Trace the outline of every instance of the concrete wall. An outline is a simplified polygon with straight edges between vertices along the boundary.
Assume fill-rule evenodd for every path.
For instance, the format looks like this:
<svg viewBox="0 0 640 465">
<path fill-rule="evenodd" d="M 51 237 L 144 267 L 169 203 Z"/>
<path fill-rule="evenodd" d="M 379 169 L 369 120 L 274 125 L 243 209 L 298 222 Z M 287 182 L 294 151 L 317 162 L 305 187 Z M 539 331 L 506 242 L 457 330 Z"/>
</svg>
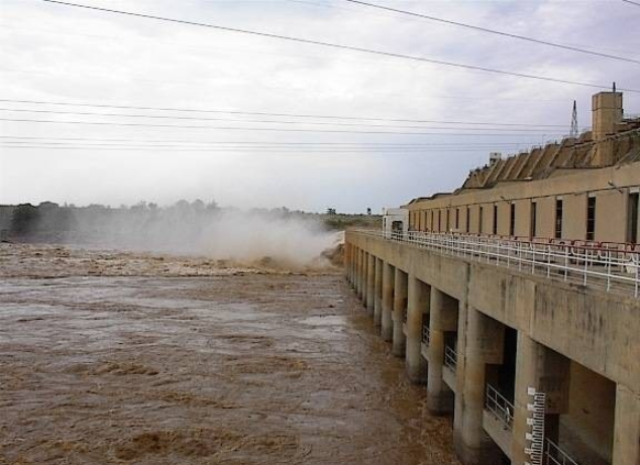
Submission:
<svg viewBox="0 0 640 465">
<path fill-rule="evenodd" d="M 515 236 L 527 237 L 530 235 L 531 221 L 531 209 L 532 201 L 528 199 L 518 200 L 514 202 L 516 206 Z"/>
<path fill-rule="evenodd" d="M 564 426 L 568 428 L 585 443 L 590 445 L 602 458 L 611 457 L 614 437 L 615 406 L 616 400 L 616 384 L 609 380 L 592 372 L 579 364 L 572 362 L 570 366 L 569 410 L 563 421 Z"/>
<path fill-rule="evenodd" d="M 499 212 L 498 234 L 507 235 L 509 231 L 509 202 L 516 202 L 516 235 L 529 236 L 530 211 L 526 205 L 535 200 L 538 204 L 537 219 L 537 237 L 553 237 L 555 216 L 555 199 L 560 196 L 564 200 L 563 229 L 563 238 L 584 240 L 586 232 L 586 198 L 588 193 L 597 197 L 596 241 L 624 242 L 626 238 L 628 209 L 627 201 L 630 190 L 640 186 L 640 161 L 628 165 L 588 170 L 576 170 L 576 172 L 537 181 L 510 183 L 489 189 L 465 190 L 455 195 L 449 195 L 427 200 L 418 201 L 407 205 L 410 210 L 424 213 L 428 219 L 432 210 L 436 212 L 434 226 L 427 222 L 422 224 L 422 229 L 437 231 L 437 212 L 442 211 L 442 232 L 445 228 L 446 210 L 450 209 L 452 221 L 457 207 L 462 207 L 461 218 L 465 217 L 464 208 L 470 206 L 472 210 L 471 217 L 471 233 L 478 233 L 478 207 L 483 206 L 484 214 L 482 232 L 490 235 L 493 230 L 493 206 L 497 204 Z M 415 220 L 411 224 L 412 229 L 418 229 Z"/>
<path fill-rule="evenodd" d="M 614 242 L 623 242 L 626 240 L 628 207 L 628 190 L 611 189 L 610 190 L 597 193 L 596 218 L 596 238 Z M 640 179 L 637 180 L 638 184 L 640 184 Z M 586 223 L 586 212 L 585 214 L 585 225 Z"/>
<path fill-rule="evenodd" d="M 587 193 L 581 193 L 576 195 L 566 196 L 563 198 L 565 210 L 571 214 L 564 216 L 563 223 L 563 238 L 580 239 L 586 239 L 587 207 Z M 606 230 L 597 235 L 596 237 L 601 237 L 606 234 Z"/>
</svg>

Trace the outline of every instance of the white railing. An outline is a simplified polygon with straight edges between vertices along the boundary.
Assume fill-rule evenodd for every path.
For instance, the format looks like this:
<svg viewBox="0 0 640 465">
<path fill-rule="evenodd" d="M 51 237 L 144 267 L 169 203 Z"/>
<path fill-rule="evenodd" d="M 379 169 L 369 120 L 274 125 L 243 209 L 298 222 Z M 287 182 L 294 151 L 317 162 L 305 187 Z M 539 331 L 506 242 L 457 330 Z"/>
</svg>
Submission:
<svg viewBox="0 0 640 465">
<path fill-rule="evenodd" d="M 457 362 L 457 352 L 451 347 L 446 345 L 445 350 L 444 361 L 444 365 L 454 371 L 456 370 Z"/>
<path fill-rule="evenodd" d="M 422 333 L 421 342 L 425 344 L 427 346 L 429 346 L 430 342 L 430 330 L 429 326 L 423 324 L 422 329 Z"/>
<path fill-rule="evenodd" d="M 509 401 L 494 388 L 490 385 L 486 384 L 486 392 L 485 407 L 487 411 L 494 415 L 496 419 L 500 421 L 506 430 L 512 430 L 513 425 L 514 405 Z"/>
<path fill-rule="evenodd" d="M 599 243 L 580 241 L 544 240 L 524 240 L 494 236 L 485 236 L 468 234 L 423 232 L 393 233 L 376 230 L 353 230 L 353 232 L 379 237 L 392 241 L 410 244 L 440 253 L 514 269 L 519 271 L 588 286 L 599 286 L 611 291 L 629 293 L 640 298 L 640 246 L 633 244 Z"/>
<path fill-rule="evenodd" d="M 576 461 L 571 458 L 568 454 L 561 449 L 554 443 L 548 439 L 546 439 L 543 458 L 544 458 L 543 465 L 580 465 Z"/>
</svg>

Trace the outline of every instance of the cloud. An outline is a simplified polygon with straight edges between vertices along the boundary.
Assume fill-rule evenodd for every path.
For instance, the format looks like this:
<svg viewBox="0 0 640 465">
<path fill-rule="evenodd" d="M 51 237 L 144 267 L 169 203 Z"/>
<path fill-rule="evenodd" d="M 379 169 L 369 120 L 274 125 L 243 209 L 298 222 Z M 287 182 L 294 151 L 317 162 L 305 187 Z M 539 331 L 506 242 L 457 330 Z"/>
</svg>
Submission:
<svg viewBox="0 0 640 465">
<path fill-rule="evenodd" d="M 591 89 L 461 70 L 402 60 L 67 8 L 34 0 L 3 2 L 0 56 L 1 98 L 86 102 L 129 105 L 344 115 L 414 119 L 544 122 L 569 126 L 572 100 L 578 100 L 581 125 L 589 125 Z M 513 151 L 544 140 L 545 135 L 488 137 L 310 133 L 96 126 L 2 122 L 3 135 L 161 140 L 287 142 L 473 143 L 457 153 L 443 146 L 420 153 L 336 153 L 300 151 L 280 155 L 272 152 L 210 152 L 71 150 L 25 150 L 0 148 L 0 202 L 32 201 L 134 203 L 141 199 L 168 204 L 180 198 L 215 198 L 222 204 L 244 207 L 285 205 L 320 211 L 329 206 L 348 212 L 403 203 L 412 197 L 457 188 L 469 169 L 485 161 L 489 150 Z M 640 81 L 640 66 L 555 49 L 362 8 L 336 0 L 282 1 L 135 1 L 82 0 L 89 4 L 194 20 L 527 73 L 606 84 L 614 81 L 629 86 Z M 574 2 L 542 0 L 538 2 L 393 2 L 378 0 L 384 4 L 520 34 L 630 56 L 637 47 L 636 20 L 623 3 L 613 6 L 608 2 Z M 640 108 L 639 95 L 626 94 L 626 108 Z M 101 122 L 106 118 L 81 117 Z M 52 119 L 75 119 L 48 115 Z"/>
</svg>

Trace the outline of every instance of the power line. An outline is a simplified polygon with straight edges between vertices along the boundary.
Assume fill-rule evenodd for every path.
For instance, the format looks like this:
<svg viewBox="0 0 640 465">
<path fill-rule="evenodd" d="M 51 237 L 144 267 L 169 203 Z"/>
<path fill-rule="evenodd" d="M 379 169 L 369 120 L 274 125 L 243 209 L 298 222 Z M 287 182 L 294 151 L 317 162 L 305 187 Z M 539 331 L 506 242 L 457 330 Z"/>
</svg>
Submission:
<svg viewBox="0 0 640 465">
<path fill-rule="evenodd" d="M 464 69 L 538 80 L 600 89 L 610 89 L 610 85 L 602 85 L 549 77 L 496 69 L 485 67 L 415 56 L 407 55 L 333 43 L 282 35 L 216 25 L 208 23 L 203 23 L 151 15 L 104 8 L 55 0 L 40 0 L 44 2 L 78 8 L 142 18 L 207 28 L 230 32 L 246 34 L 255 36 L 321 46 L 335 49 L 339 49 L 422 62 Z M 636 93 L 640 93 L 640 90 L 619 88 L 619 90 Z"/>
<path fill-rule="evenodd" d="M 496 30 L 432 16 L 389 7 L 370 3 L 358 0 L 344 0 L 344 1 L 368 7 L 397 13 L 437 22 L 443 23 L 482 32 L 525 41 L 547 46 L 558 48 L 580 53 L 587 54 L 633 63 L 640 64 L 640 60 L 585 49 L 573 46 L 560 44 L 557 43 Z"/>
<path fill-rule="evenodd" d="M 494 130 L 510 132 L 512 131 L 521 132 L 538 132 L 542 129 L 528 129 L 516 128 L 504 129 L 499 127 L 483 128 L 466 127 L 460 128 L 413 126 L 393 126 L 350 123 L 336 122 L 338 123 L 320 122 L 288 121 L 243 120 L 239 120 L 220 118 L 203 118 L 180 116 L 154 115 L 115 113 L 76 112 L 68 111 L 20 109 L 0 108 L 0 111 L 33 113 L 42 114 L 70 115 L 81 116 L 98 116 L 113 117 L 136 118 L 161 119 L 199 121 L 215 121 L 248 123 L 288 124 L 321 125 L 350 126 L 354 126 L 380 128 L 393 129 L 397 128 L 410 129 L 429 129 L 449 131 L 462 129 L 476 131 Z"/>
<path fill-rule="evenodd" d="M 327 142 L 323 141 L 307 142 L 285 142 L 263 141 L 211 141 L 163 139 L 95 138 L 20 136 L 9 136 L 1 135 L 0 139 L 6 139 L 6 142 L 14 142 L 29 143 L 33 141 L 57 142 L 94 143 L 92 142 L 114 144 L 131 142 L 137 144 L 175 144 L 223 146 L 241 146 L 262 147 L 266 146 L 285 147 L 311 147 L 315 146 L 328 147 L 344 146 L 349 147 L 355 146 L 370 147 L 422 147 L 445 146 L 485 146 L 489 147 L 498 146 L 516 146 L 530 143 L 530 141 L 522 142 L 429 142 L 411 142 L 407 143 L 401 142 Z"/>
<path fill-rule="evenodd" d="M 392 145 L 374 146 L 362 146 L 358 144 L 342 146 L 328 146 L 316 145 L 312 146 L 248 145 L 220 145 L 198 144 L 144 143 L 114 143 L 70 141 L 24 140 L 19 141 L 3 140 L 0 144 L 7 147 L 39 147 L 66 148 L 71 147 L 94 148 L 114 148 L 118 149 L 143 148 L 152 149 L 156 148 L 189 149 L 224 151 L 228 150 L 235 151 L 255 150 L 260 151 L 310 151 L 325 152 L 348 150 L 361 151 L 423 151 L 427 149 L 473 149 L 486 150 L 488 146 L 478 145 L 471 143 L 455 145 L 442 146 L 438 144 L 396 146 Z M 524 144 L 513 144 L 517 146 Z"/>
<path fill-rule="evenodd" d="M 177 152 L 235 153 L 257 152 L 267 154 L 318 154 L 366 153 L 377 154 L 399 153 L 412 154 L 425 154 L 425 149 L 417 150 L 398 149 L 390 150 L 356 150 L 352 149 L 312 150 L 270 150 L 246 148 L 245 149 L 193 148 L 157 147 L 97 147 L 75 146 L 26 145 L 20 146 L 0 144 L 0 148 L 20 150 L 87 150 L 110 151 L 143 152 L 158 152 L 156 151 Z M 485 150 L 481 148 L 450 148 L 446 149 L 433 149 L 434 152 L 442 153 L 457 152 L 484 152 Z"/>
<path fill-rule="evenodd" d="M 126 151 L 141 151 L 206 152 L 239 153 L 252 152 L 276 154 L 281 153 L 361 153 L 365 152 L 372 153 L 422 153 L 426 151 L 451 152 L 484 152 L 487 148 L 477 147 L 471 147 L 423 148 L 419 147 L 411 148 L 402 147 L 398 148 L 393 147 L 373 149 L 364 147 L 360 148 L 354 147 L 302 148 L 293 147 L 285 148 L 273 147 L 269 148 L 259 147 L 186 147 L 166 145 L 150 146 L 139 146 L 105 145 L 95 144 L 91 145 L 79 144 L 70 144 L 35 142 L 20 144 L 5 142 L 0 142 L 0 148 L 22 149 L 61 150 L 103 150 Z"/>
<path fill-rule="evenodd" d="M 380 118 L 345 116 L 289 113 L 284 112 L 261 112 L 229 110 L 158 107 L 83 103 L 30 100 L 0 99 L 0 102 L 11 103 L 18 103 L 42 105 L 69 106 L 117 109 L 125 109 L 159 111 L 169 111 L 203 113 L 226 114 L 258 116 L 286 117 L 305 118 L 370 121 L 379 122 L 396 122 L 446 124 L 465 124 L 499 126 L 511 126 L 562 127 L 566 125 L 554 124 L 516 123 L 511 122 L 505 123 L 499 122 L 455 121 L 407 119 Z"/>
<path fill-rule="evenodd" d="M 534 134 L 512 133 L 507 134 L 503 133 L 492 134 L 482 133 L 447 133 L 415 132 L 373 131 L 335 130 L 309 129 L 271 128 L 249 127 L 235 127 L 192 125 L 173 125 L 159 124 L 137 123 L 103 122 L 75 121 L 61 121 L 30 119 L 25 118 L 21 119 L 15 118 L 0 118 L 0 121 L 15 122 L 38 123 L 91 125 L 100 126 L 144 127 L 192 129 L 206 129 L 254 131 L 264 131 L 285 132 L 306 133 L 310 132 L 321 133 L 360 134 L 397 135 L 410 135 L 423 136 L 425 135 L 454 136 L 520 136 Z M 560 134 L 556 132 L 551 132 L 547 133 L 536 133 L 545 136 Z"/>
<path fill-rule="evenodd" d="M 640 3 L 629 0 L 622 0 L 625 2 L 633 5 L 640 6 Z"/>
</svg>

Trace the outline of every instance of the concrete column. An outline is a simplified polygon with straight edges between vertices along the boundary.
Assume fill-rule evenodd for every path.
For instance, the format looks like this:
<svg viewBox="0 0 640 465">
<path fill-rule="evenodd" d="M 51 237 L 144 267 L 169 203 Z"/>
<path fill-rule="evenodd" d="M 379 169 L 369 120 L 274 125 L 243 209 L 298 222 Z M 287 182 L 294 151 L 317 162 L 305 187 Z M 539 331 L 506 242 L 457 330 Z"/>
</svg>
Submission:
<svg viewBox="0 0 640 465">
<path fill-rule="evenodd" d="M 464 349 L 464 372 L 458 376 L 463 378 L 461 389 L 459 383 L 456 398 L 456 418 L 454 422 L 454 446 L 457 454 L 463 464 L 468 465 L 500 465 L 502 461 L 501 452 L 497 445 L 493 442 L 483 429 L 483 413 L 486 381 L 485 374 L 485 364 L 490 363 L 502 363 L 502 350 L 504 334 L 504 328 L 497 322 L 485 316 L 472 307 L 467 307 L 467 313 L 466 343 Z"/>
<path fill-rule="evenodd" d="M 358 251 L 357 247 L 353 246 L 351 246 L 351 287 L 356 288 L 356 259 L 358 255 Z"/>
<path fill-rule="evenodd" d="M 354 258 L 354 263 L 355 277 L 354 281 L 356 294 L 357 296 L 359 293 L 360 284 L 361 266 L 360 260 L 361 258 L 361 253 L 362 253 L 361 249 L 357 248 Z"/>
<path fill-rule="evenodd" d="M 366 252 L 362 249 L 360 256 L 360 275 L 359 284 L 360 282 L 359 291 L 359 296 L 361 301 L 365 300 L 365 295 L 366 273 Z"/>
<path fill-rule="evenodd" d="M 359 299 L 361 300 L 363 299 L 364 279 L 364 275 L 365 271 L 364 262 L 365 252 L 360 249 L 358 257 L 358 279 L 357 294 Z"/>
<path fill-rule="evenodd" d="M 393 318 L 392 318 L 395 290 L 395 270 L 393 266 L 386 262 L 385 262 L 383 267 L 382 302 L 381 333 L 383 340 L 388 342 L 392 341 L 393 335 Z"/>
<path fill-rule="evenodd" d="M 457 331 L 458 301 L 448 296 L 438 289 L 431 287 L 431 306 L 429 318 L 430 340 L 428 351 L 428 383 L 427 406 L 430 412 L 437 414 L 443 414 L 453 411 L 454 396 L 450 388 L 443 382 L 443 369 L 445 349 L 445 331 Z"/>
<path fill-rule="evenodd" d="M 345 277 L 350 284 L 351 280 L 351 258 L 350 260 L 351 252 L 351 246 L 352 245 L 347 242 L 345 242 L 343 251 L 344 250 L 343 262 Z"/>
<path fill-rule="evenodd" d="M 374 295 L 374 324 L 377 328 L 381 326 L 382 310 L 382 299 L 383 277 L 383 261 L 377 257 L 375 264 L 375 272 Z"/>
<path fill-rule="evenodd" d="M 406 273 L 396 267 L 395 278 L 395 286 L 393 312 L 393 341 L 392 354 L 398 357 L 404 357 L 406 352 L 406 338 L 403 329 L 404 316 L 407 306 L 408 294 L 408 281 Z"/>
<path fill-rule="evenodd" d="M 430 288 L 411 274 L 408 278 L 408 296 L 407 319 L 406 350 L 406 368 L 408 377 L 412 383 L 423 384 L 427 382 L 427 362 L 421 354 L 421 339 L 423 318 L 428 318 L 430 302 Z"/>
<path fill-rule="evenodd" d="M 640 394 L 634 392 L 619 383 L 616 389 L 616 403 L 615 416 L 614 439 L 612 465 L 636 465 L 640 464 Z"/>
<path fill-rule="evenodd" d="M 374 312 L 375 290 L 375 269 L 376 257 L 369 253 L 367 264 L 367 298 L 366 303 L 367 313 L 373 317 Z"/>
<path fill-rule="evenodd" d="M 368 304 L 369 293 L 368 295 L 368 284 L 369 262 L 370 254 L 365 251 L 363 259 L 363 275 L 362 304 L 366 308 Z"/>
<path fill-rule="evenodd" d="M 525 452 L 525 448 L 529 447 L 529 443 L 526 439 L 525 434 L 530 431 L 530 427 L 527 423 L 527 419 L 530 415 L 527 409 L 527 404 L 532 401 L 527 392 L 528 387 L 539 388 L 539 362 L 542 357 L 542 347 L 523 332 L 521 330 L 518 334 L 516 373 L 514 403 L 515 410 L 514 415 L 512 459 L 512 463 L 516 464 L 528 462 L 530 458 Z"/>
<path fill-rule="evenodd" d="M 526 405 L 534 400 L 528 395 L 528 388 L 531 387 L 546 394 L 546 414 L 545 418 L 546 436 L 557 443 L 558 439 L 559 415 L 567 412 L 569 399 L 570 363 L 568 359 L 536 342 L 523 332 L 518 332 L 516 374 L 514 400 L 514 417 L 512 451 L 511 456 L 514 463 L 523 463 L 530 458 L 524 454 L 524 449 L 530 445 L 526 440 L 525 436 L 530 430 L 527 420 L 530 415 Z"/>
</svg>

